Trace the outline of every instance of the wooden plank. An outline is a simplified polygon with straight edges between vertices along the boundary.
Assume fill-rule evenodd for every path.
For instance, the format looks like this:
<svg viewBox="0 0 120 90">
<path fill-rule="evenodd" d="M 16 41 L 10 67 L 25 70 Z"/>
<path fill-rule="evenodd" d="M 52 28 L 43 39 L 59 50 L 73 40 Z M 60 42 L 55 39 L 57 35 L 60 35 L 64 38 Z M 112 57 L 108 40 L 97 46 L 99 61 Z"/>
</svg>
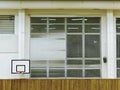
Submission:
<svg viewBox="0 0 120 90">
<path fill-rule="evenodd" d="M 84 90 L 91 90 L 91 81 L 92 80 L 88 79 L 86 81 L 85 87 L 87 88 Z"/>
<path fill-rule="evenodd" d="M 72 0 L 5 0 L 7 1 L 74 1 Z M 76 1 L 120 1 L 118 0 L 73 0 Z M 0 1 L 4 1 L 4 0 L 0 0 Z"/>
<path fill-rule="evenodd" d="M 20 84 L 21 82 L 20 86 L 21 84 L 21 90 L 28 90 L 28 80 L 26 79 L 22 79 L 24 80 L 20 80 Z"/>
<path fill-rule="evenodd" d="M 4 90 L 5 87 L 3 85 L 3 80 L 0 80 L 0 90 Z"/>
<path fill-rule="evenodd" d="M 11 90 L 11 80 L 3 80 L 3 89 L 0 89 L 1 90 Z"/>
<path fill-rule="evenodd" d="M 62 88 L 62 80 L 54 79 L 52 81 L 52 90 L 61 90 Z"/>
<path fill-rule="evenodd" d="M 23 82 L 20 82 L 20 79 L 13 79 L 15 80 L 11 80 L 11 90 L 21 90 L 21 83 Z"/>
<path fill-rule="evenodd" d="M 70 79 L 72 80 L 69 80 L 69 90 L 74 90 L 74 80 Z"/>
<path fill-rule="evenodd" d="M 73 82 L 73 90 L 79 90 L 79 86 L 78 81 L 80 80 L 74 79 Z"/>
<path fill-rule="evenodd" d="M 36 79 L 29 79 L 28 82 L 28 90 L 41 90 L 40 85 L 41 85 L 40 82 L 42 80 Z"/>
<path fill-rule="evenodd" d="M 90 90 L 100 90 L 100 83 L 98 79 L 94 79 L 92 80 L 91 78 L 91 84 L 90 82 L 91 88 Z"/>
<path fill-rule="evenodd" d="M 120 80 L 117 79 L 117 90 L 120 90 Z"/>
<path fill-rule="evenodd" d="M 100 79 L 99 82 L 99 84 L 100 90 L 107 90 L 107 80 L 102 79 L 104 80 Z"/>
<path fill-rule="evenodd" d="M 51 79 L 47 79 L 49 80 L 45 80 L 47 81 L 46 90 L 52 90 L 52 80 Z"/>
<path fill-rule="evenodd" d="M 37 85 L 37 90 L 47 90 L 47 86 L 48 88 L 47 84 L 48 86 L 47 81 L 49 80 L 45 79 L 42 79 L 44 80 L 40 80 L 40 85 Z"/>
<path fill-rule="evenodd" d="M 0 80 L 0 90 L 120 90 L 120 79 L 16 79 L 12 80 L 8 79 L 9 80 Z"/>
<path fill-rule="evenodd" d="M 64 79 L 63 78 L 61 83 L 63 83 L 61 85 L 62 89 L 60 90 L 70 90 L 69 87 L 70 89 L 69 84 L 70 86 L 69 81 L 71 80 Z"/>
</svg>

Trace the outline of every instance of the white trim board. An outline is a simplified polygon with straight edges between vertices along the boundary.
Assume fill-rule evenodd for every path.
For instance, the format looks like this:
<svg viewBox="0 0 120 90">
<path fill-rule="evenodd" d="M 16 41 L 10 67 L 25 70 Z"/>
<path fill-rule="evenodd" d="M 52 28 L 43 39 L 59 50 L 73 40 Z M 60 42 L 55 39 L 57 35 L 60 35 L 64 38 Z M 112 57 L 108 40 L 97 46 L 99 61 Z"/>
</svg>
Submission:
<svg viewBox="0 0 120 90">
<path fill-rule="evenodd" d="M 120 9 L 120 2 L 118 1 L 0 1 L 0 9 Z"/>
</svg>

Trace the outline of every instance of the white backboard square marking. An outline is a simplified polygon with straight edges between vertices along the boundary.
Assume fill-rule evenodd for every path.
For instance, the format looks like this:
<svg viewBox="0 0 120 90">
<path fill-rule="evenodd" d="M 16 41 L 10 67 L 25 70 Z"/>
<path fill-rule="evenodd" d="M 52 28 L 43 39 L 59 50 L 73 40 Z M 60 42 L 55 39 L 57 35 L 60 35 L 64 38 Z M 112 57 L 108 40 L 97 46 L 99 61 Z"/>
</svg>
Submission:
<svg viewBox="0 0 120 90">
<path fill-rule="evenodd" d="M 25 72 L 26 70 L 26 69 L 25 65 L 16 65 L 16 72 Z"/>
</svg>

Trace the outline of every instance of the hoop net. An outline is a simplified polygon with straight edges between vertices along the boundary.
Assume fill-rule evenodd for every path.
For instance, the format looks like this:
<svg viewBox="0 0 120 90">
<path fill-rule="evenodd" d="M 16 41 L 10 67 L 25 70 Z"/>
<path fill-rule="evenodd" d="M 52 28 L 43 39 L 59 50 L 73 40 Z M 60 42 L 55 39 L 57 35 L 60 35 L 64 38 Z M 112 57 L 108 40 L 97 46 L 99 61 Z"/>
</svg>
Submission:
<svg viewBox="0 0 120 90">
<path fill-rule="evenodd" d="M 19 71 L 17 72 L 19 76 L 23 77 L 24 75 L 24 71 Z"/>
</svg>

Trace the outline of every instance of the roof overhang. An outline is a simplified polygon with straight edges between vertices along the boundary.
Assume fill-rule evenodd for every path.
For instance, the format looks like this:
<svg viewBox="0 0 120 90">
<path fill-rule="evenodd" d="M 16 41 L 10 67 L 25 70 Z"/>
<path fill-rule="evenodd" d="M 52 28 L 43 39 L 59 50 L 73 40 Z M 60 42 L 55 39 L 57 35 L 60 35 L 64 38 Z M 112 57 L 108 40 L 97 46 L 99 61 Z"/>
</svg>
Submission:
<svg viewBox="0 0 120 90">
<path fill-rule="evenodd" d="M 120 9 L 120 2 L 118 1 L 0 1 L 0 9 Z"/>
<path fill-rule="evenodd" d="M 0 0 L 1 1 L 120 1 L 120 0 Z"/>
</svg>

